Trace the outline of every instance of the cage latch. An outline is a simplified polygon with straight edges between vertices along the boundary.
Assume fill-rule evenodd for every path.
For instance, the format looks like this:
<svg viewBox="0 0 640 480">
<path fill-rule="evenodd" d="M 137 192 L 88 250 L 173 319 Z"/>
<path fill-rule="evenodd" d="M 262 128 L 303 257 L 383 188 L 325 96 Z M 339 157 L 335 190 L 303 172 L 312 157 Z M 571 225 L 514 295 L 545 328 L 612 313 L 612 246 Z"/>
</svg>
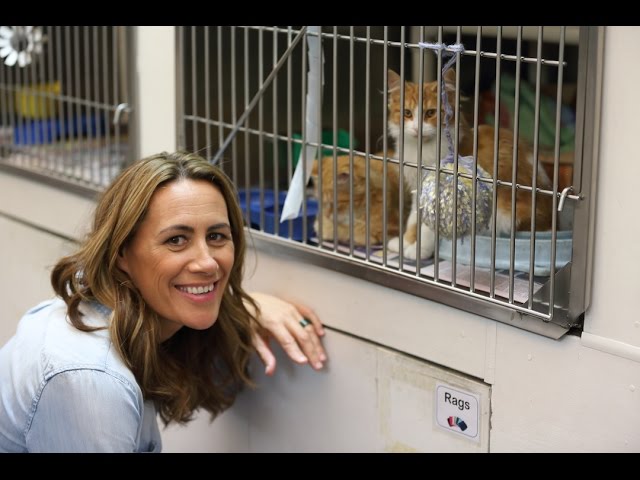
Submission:
<svg viewBox="0 0 640 480">
<path fill-rule="evenodd" d="M 128 103 L 120 103 L 116 108 L 114 115 L 113 121 L 113 125 L 116 126 L 119 124 L 121 113 L 127 109 L 128 109 Z"/>
<path fill-rule="evenodd" d="M 557 208 L 558 212 L 562 212 L 564 205 L 564 203 L 570 191 L 574 191 L 572 186 L 567 186 L 562 190 Z"/>
</svg>

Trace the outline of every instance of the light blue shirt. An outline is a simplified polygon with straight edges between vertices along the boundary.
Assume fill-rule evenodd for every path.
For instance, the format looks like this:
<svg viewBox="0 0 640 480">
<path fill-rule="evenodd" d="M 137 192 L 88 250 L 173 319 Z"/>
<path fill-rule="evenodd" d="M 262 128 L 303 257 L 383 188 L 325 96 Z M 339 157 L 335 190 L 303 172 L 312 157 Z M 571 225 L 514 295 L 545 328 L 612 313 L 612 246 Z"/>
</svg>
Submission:
<svg viewBox="0 0 640 480">
<path fill-rule="evenodd" d="M 132 372 L 126 366 L 113 346 L 108 331 L 83 332 L 72 326 L 66 315 L 67 305 L 59 298 L 43 302 L 26 313 L 19 323 L 16 334 L 0 349 L 0 452 L 157 452 L 161 450 L 161 438 L 157 423 L 155 407 L 151 401 L 146 402 Z M 84 323 L 93 326 L 107 325 L 109 310 L 100 304 L 81 304 Z"/>
</svg>

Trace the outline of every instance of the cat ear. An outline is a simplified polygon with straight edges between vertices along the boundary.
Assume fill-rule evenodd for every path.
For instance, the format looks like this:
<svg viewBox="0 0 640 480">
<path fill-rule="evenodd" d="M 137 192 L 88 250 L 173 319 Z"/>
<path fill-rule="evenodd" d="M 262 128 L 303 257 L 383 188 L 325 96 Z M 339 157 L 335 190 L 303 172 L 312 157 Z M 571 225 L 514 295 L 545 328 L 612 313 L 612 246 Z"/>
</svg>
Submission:
<svg viewBox="0 0 640 480">
<path fill-rule="evenodd" d="M 401 79 L 399 75 L 393 70 L 392 69 L 388 69 L 388 76 L 387 74 L 388 82 L 388 90 L 389 92 L 400 88 Z"/>
<path fill-rule="evenodd" d="M 444 80 L 445 82 L 445 87 L 447 91 L 455 91 L 456 89 L 456 73 L 454 68 L 450 68 L 445 74 Z"/>
</svg>

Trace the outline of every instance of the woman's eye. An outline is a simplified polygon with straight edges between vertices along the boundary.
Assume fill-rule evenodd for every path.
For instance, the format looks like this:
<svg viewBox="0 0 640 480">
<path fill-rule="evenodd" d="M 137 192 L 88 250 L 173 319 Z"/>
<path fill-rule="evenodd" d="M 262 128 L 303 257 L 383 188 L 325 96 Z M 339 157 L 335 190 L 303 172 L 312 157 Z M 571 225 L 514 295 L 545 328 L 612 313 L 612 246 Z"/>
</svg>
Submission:
<svg viewBox="0 0 640 480">
<path fill-rule="evenodd" d="M 213 232 L 208 234 L 207 238 L 210 243 L 221 243 L 227 240 L 227 236 L 224 234 L 216 232 Z"/>
<path fill-rule="evenodd" d="M 412 117 L 412 113 L 410 109 L 404 109 L 404 115 L 406 118 L 410 118 Z"/>
<path fill-rule="evenodd" d="M 176 236 L 172 237 L 167 240 L 167 243 L 174 246 L 179 246 L 183 245 L 186 241 L 185 237 L 180 235 L 181 236 Z"/>
<path fill-rule="evenodd" d="M 433 117 L 435 115 L 436 111 L 435 109 L 427 109 L 425 113 L 426 117 L 429 118 Z"/>
</svg>

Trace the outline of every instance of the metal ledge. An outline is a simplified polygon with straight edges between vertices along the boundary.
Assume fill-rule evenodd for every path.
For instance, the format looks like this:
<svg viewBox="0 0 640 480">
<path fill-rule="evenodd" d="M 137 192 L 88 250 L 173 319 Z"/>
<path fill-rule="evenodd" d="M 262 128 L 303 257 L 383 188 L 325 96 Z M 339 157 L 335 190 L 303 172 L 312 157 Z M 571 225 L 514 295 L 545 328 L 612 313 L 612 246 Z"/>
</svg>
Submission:
<svg viewBox="0 0 640 480">
<path fill-rule="evenodd" d="M 63 177 L 58 177 L 52 172 L 49 174 L 18 166 L 6 163 L 0 159 L 0 171 L 5 171 L 11 174 L 18 175 L 41 183 L 47 185 L 62 189 L 68 192 L 77 194 L 90 199 L 95 199 L 102 189 L 95 186 L 86 185 L 72 179 Z"/>
<path fill-rule="evenodd" d="M 514 308 L 477 297 L 471 297 L 468 292 L 456 291 L 446 285 L 424 282 L 417 278 L 398 272 L 377 269 L 339 254 L 319 249 L 312 249 L 299 242 L 288 240 L 258 231 L 250 230 L 248 244 L 263 253 L 295 259 L 369 281 L 384 286 L 472 313 L 550 338 L 558 339 L 569 331 L 570 325 L 544 321 L 534 315 L 529 315 Z"/>
</svg>

